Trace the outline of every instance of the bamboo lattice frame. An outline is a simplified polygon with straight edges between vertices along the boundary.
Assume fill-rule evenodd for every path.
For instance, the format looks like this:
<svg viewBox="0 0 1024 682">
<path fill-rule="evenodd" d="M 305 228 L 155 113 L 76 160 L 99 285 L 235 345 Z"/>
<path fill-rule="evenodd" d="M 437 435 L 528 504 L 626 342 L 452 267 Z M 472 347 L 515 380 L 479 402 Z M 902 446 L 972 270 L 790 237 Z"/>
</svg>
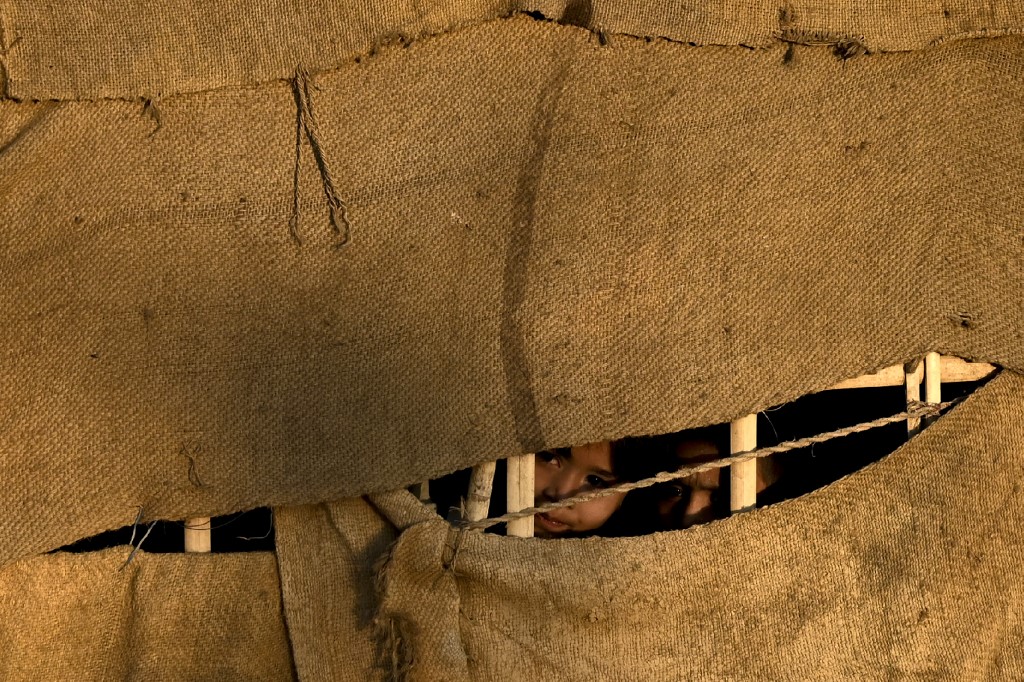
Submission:
<svg viewBox="0 0 1024 682">
<path fill-rule="evenodd" d="M 957 357 L 945 356 L 933 352 L 926 355 L 923 361 L 910 366 L 894 365 L 872 373 L 842 381 L 825 390 L 847 390 L 860 388 L 905 386 L 907 405 L 919 401 L 921 383 L 925 384 L 925 402 L 935 404 L 941 403 L 941 384 L 981 380 L 996 370 L 992 364 L 970 362 Z M 507 491 L 507 511 L 512 512 L 527 508 L 533 504 L 533 454 L 508 459 Z M 756 459 L 730 466 L 731 512 L 737 513 L 753 509 L 756 504 Z M 491 486 L 484 479 L 493 481 L 494 463 L 490 462 L 475 467 L 468 497 L 473 505 L 467 504 L 466 521 L 480 521 L 487 513 Z M 757 448 L 756 413 L 738 419 L 730 423 L 730 449 L 733 454 Z M 509 535 L 533 537 L 532 519 L 519 519 L 509 523 Z M 920 431 L 920 418 L 912 418 L 907 421 L 908 438 Z"/>
<path fill-rule="evenodd" d="M 925 387 L 925 401 L 934 404 L 941 402 L 941 384 L 980 380 L 996 370 L 992 364 L 971 362 L 955 357 L 929 353 L 924 360 L 911 366 L 893 365 L 875 372 L 842 381 L 825 390 L 846 390 L 863 388 L 905 386 L 907 404 L 920 400 L 922 382 Z M 506 480 L 507 512 L 516 512 L 534 504 L 534 454 L 507 458 Z M 487 517 L 497 462 L 490 461 L 474 467 L 467 492 L 464 520 L 472 523 Z M 752 509 L 756 504 L 756 460 L 751 460 L 730 466 L 730 508 L 734 514 Z M 756 449 L 757 445 L 756 413 L 737 419 L 730 424 L 730 452 L 735 453 Z M 188 518 L 185 523 L 185 552 L 211 552 L 211 519 L 207 517 Z M 533 518 L 526 518 L 508 522 L 508 535 L 520 537 L 534 537 Z M 429 482 L 416 485 L 415 493 L 425 503 L 429 503 Z M 920 430 L 920 418 L 911 418 L 907 424 L 909 438 Z"/>
</svg>

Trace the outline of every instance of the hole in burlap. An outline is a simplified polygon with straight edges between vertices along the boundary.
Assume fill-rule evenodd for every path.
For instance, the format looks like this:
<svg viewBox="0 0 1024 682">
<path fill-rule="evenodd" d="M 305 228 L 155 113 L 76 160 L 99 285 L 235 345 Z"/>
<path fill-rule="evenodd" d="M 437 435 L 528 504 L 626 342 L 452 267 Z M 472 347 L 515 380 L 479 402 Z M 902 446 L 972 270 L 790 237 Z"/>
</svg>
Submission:
<svg viewBox="0 0 1024 682">
<path fill-rule="evenodd" d="M 179 553 L 184 551 L 184 521 L 148 520 L 143 516 L 135 523 L 79 540 L 53 551 L 79 553 L 96 551 L 130 544 L 150 553 Z M 271 510 L 264 507 L 234 514 L 211 518 L 212 553 L 264 551 L 274 551 L 275 537 Z"/>
<path fill-rule="evenodd" d="M 898 421 L 884 426 L 766 457 L 765 487 L 758 492 L 758 508 L 796 498 L 829 485 L 885 457 L 908 441 L 906 421 Z M 857 425 L 903 412 L 907 408 L 904 386 L 888 387 L 848 389 L 811 394 L 791 402 L 761 411 L 757 416 L 758 447 L 763 448 Z M 651 512 L 667 495 L 687 493 L 677 484 L 661 484 L 630 492 L 619 511 L 594 534 L 604 536 L 632 536 L 686 527 L 729 517 L 729 475 L 726 469 L 721 471 L 709 513 L 699 519 L 671 522 Z M 677 433 L 634 439 L 629 449 L 631 460 L 625 468 L 627 480 L 637 480 L 679 467 L 679 461 L 665 453 L 674 452 L 678 443 L 691 437 L 715 440 L 719 453 L 728 454 L 729 424 L 721 424 Z M 448 512 L 448 518 L 457 523 L 470 476 L 468 468 L 430 481 L 431 500 L 440 513 Z M 498 461 L 488 518 L 500 517 L 505 511 L 505 461 Z M 942 383 L 943 401 L 958 401 L 988 381 L 989 377 L 978 381 Z M 488 527 L 489 532 L 504 533 L 504 525 Z M 936 420 L 924 419 L 922 430 Z M 638 461 L 647 451 L 650 461 Z"/>
</svg>

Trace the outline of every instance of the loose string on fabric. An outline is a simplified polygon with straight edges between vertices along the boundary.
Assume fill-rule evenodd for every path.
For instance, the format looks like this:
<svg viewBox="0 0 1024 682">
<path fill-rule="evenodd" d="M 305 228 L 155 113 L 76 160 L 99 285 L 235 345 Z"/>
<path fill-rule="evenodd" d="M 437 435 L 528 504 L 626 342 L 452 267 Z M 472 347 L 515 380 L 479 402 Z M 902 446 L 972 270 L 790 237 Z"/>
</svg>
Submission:
<svg viewBox="0 0 1024 682">
<path fill-rule="evenodd" d="M 302 242 L 298 227 L 298 179 L 301 144 L 301 132 L 304 132 L 312 150 L 321 178 L 328 208 L 331 228 L 338 238 L 335 247 L 341 247 L 349 242 L 351 229 L 347 205 L 341 198 L 336 189 L 333 175 L 324 153 L 312 96 L 309 73 L 302 67 L 298 66 L 292 84 L 297 110 L 296 161 L 294 183 L 293 215 L 290 224 L 291 234 L 300 246 Z"/>
<path fill-rule="evenodd" d="M 784 442 L 776 445 L 739 453 L 715 460 L 681 467 L 677 469 L 663 472 L 641 480 L 622 483 L 611 487 L 585 492 L 565 499 L 478 521 L 458 524 L 461 529 L 485 529 L 498 524 L 557 509 L 569 507 L 602 497 L 623 493 L 673 481 L 685 477 L 747 461 L 802 448 L 914 418 L 935 416 L 963 400 L 959 399 L 938 403 L 925 403 L 912 400 L 904 412 L 808 437 Z"/>
</svg>

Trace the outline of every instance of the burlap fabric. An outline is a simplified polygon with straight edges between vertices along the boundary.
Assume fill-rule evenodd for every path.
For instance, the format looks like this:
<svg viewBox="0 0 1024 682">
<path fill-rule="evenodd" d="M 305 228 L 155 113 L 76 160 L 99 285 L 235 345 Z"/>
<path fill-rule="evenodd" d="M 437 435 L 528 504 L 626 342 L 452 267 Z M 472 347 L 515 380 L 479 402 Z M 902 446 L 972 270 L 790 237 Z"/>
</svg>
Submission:
<svg viewBox="0 0 1024 682">
<path fill-rule="evenodd" d="M 99 97 L 156 97 L 228 86 L 249 85 L 288 76 L 299 62 L 312 69 L 331 68 L 379 49 L 382 44 L 404 43 L 522 11 L 537 11 L 547 18 L 604 32 L 662 38 L 683 43 L 766 47 L 781 39 L 828 44 L 850 39 L 874 51 L 913 50 L 942 40 L 1020 32 L 1024 26 L 1024 8 L 1018 0 L 848 0 L 772 2 L 765 0 L 731 0 L 701 3 L 625 0 L 454 0 L 359 2 L 253 0 L 207 3 L 175 0 L 153 3 L 77 0 L 55 6 L 28 0 L 0 1 L 0 64 L 6 62 L 10 95 L 20 98 L 51 99 L 91 99 Z"/>
<path fill-rule="evenodd" d="M 894 454 L 832 485 L 794 500 L 694 529 L 634 538 L 570 540 L 515 539 L 469 532 L 459 538 L 440 520 L 415 523 L 402 534 L 383 568 L 379 627 L 394 633 L 395 658 L 388 664 L 416 680 L 586 680 L 891 680 L 1019 680 L 1024 674 L 1024 629 L 1021 612 L 1024 493 L 1019 479 L 1024 460 L 1024 377 L 1003 374 Z M 344 615 L 356 596 L 342 596 L 332 611 Z M 321 623 L 326 631 L 343 621 L 343 615 Z M 313 525 L 303 531 L 306 539 L 320 538 Z"/>
<path fill-rule="evenodd" d="M 312 86 L 321 152 L 352 215 L 351 244 L 339 249 L 327 221 L 323 184 L 304 131 L 296 191 L 296 101 L 287 82 L 164 98 L 151 106 L 125 101 L 0 103 L 0 222 L 4 227 L 0 297 L 0 469 L 0 562 L 130 523 L 141 504 L 147 519 L 223 513 L 263 505 L 304 504 L 386 490 L 488 459 L 554 446 L 728 420 L 932 349 L 1021 370 L 1024 141 L 1020 135 L 1022 38 L 957 41 L 915 52 L 839 59 L 829 47 L 703 48 L 615 36 L 608 46 L 583 29 L 518 17 L 479 25 L 316 75 Z M 289 227 L 295 196 L 301 209 L 295 230 Z"/>
<path fill-rule="evenodd" d="M 127 680 L 180 682 L 184 680 L 263 680 L 276 682 L 295 678 L 281 611 L 280 587 L 274 557 L 268 553 L 204 555 L 166 555 L 137 552 L 128 565 L 124 565 L 130 550 L 122 547 L 88 554 L 55 554 L 27 559 L 5 566 L 0 575 L 0 678 L 7 680 L 51 682 L 55 680 Z"/>
<path fill-rule="evenodd" d="M 305 682 L 351 680 L 355 682 L 379 678 L 392 667 L 392 650 L 377 618 L 377 579 L 380 560 L 403 528 L 436 516 L 404 491 L 375 496 L 380 508 L 367 498 L 355 498 L 333 503 L 275 509 L 276 548 L 280 569 L 283 602 L 298 675 Z"/>
</svg>

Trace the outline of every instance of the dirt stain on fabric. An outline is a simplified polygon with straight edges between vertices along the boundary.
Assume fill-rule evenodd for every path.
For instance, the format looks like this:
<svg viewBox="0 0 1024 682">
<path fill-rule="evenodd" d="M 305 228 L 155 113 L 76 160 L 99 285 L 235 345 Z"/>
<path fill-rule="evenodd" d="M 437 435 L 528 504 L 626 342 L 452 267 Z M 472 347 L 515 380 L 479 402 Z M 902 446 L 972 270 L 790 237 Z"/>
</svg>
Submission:
<svg viewBox="0 0 1024 682">
<path fill-rule="evenodd" d="M 576 26 L 584 28 L 589 28 L 593 15 L 593 5 L 592 0 L 570 0 L 566 5 L 565 10 L 559 20 L 559 23 Z"/>
<path fill-rule="evenodd" d="M 787 46 L 783 56 L 783 64 L 787 66 L 791 65 L 793 62 L 795 54 L 795 45 L 791 43 L 787 45 Z"/>
</svg>

